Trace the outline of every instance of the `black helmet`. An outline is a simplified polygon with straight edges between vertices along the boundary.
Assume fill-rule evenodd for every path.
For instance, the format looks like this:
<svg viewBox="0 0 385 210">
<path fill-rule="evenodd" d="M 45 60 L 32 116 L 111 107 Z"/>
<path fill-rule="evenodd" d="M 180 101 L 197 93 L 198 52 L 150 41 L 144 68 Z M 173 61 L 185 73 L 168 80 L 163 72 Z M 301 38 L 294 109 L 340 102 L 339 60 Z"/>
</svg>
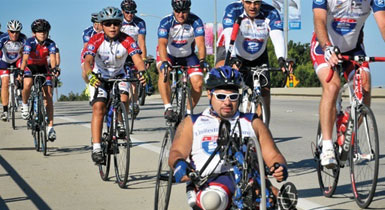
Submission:
<svg viewBox="0 0 385 210">
<path fill-rule="evenodd" d="M 137 12 L 136 7 L 137 9 L 137 6 L 135 2 L 136 1 L 130 0 L 123 0 L 121 3 L 121 7 L 122 11 L 126 12 L 130 12 L 135 13 Z"/>
<path fill-rule="evenodd" d="M 191 0 L 173 0 L 171 1 L 172 5 L 174 11 L 181 11 L 190 9 L 191 5 Z"/>
<path fill-rule="evenodd" d="M 91 16 L 91 22 L 94 23 L 98 23 L 99 21 L 99 13 L 98 12 L 96 13 L 92 13 Z"/>
<path fill-rule="evenodd" d="M 211 69 L 209 73 L 206 75 L 205 82 L 205 86 L 207 90 L 210 90 L 218 88 L 218 87 L 223 88 L 227 88 L 239 90 L 242 86 L 242 79 L 240 74 L 238 70 L 232 69 L 231 67 L 227 66 L 222 66 L 220 67 Z"/>
<path fill-rule="evenodd" d="M 49 32 L 51 27 L 49 23 L 49 22 L 44 19 L 38 19 L 36 20 L 31 24 L 31 28 L 33 33 L 40 32 Z"/>
</svg>

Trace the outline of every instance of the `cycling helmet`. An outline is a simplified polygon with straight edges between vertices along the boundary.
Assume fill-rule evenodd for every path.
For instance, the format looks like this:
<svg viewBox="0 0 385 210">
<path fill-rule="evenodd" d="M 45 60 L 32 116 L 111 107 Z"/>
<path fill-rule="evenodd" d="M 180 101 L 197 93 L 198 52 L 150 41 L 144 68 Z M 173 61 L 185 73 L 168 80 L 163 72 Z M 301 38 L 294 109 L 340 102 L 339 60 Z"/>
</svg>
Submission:
<svg viewBox="0 0 385 210">
<path fill-rule="evenodd" d="M 33 33 L 40 32 L 49 32 L 51 27 L 49 23 L 49 22 L 44 19 L 38 19 L 36 20 L 31 24 L 31 28 Z"/>
<path fill-rule="evenodd" d="M 219 87 L 221 88 L 240 89 L 242 86 L 242 79 L 240 74 L 239 71 L 235 70 L 228 66 L 222 66 L 220 67 L 211 69 L 209 73 L 206 76 L 205 81 L 205 85 L 207 90 L 211 90 L 215 89 Z"/>
<path fill-rule="evenodd" d="M 103 9 L 102 10 L 100 13 L 100 22 L 103 22 L 109 20 L 116 20 L 123 21 L 123 15 L 121 11 L 117 8 L 113 7 L 107 7 Z"/>
<path fill-rule="evenodd" d="M 99 13 L 92 13 L 91 16 L 91 22 L 94 23 L 98 23 L 99 21 Z"/>
<path fill-rule="evenodd" d="M 190 9 L 191 4 L 191 0 L 173 0 L 171 1 L 173 9 L 173 10 L 177 11 L 181 11 Z"/>
<path fill-rule="evenodd" d="M 136 7 L 137 9 L 137 6 L 135 2 L 136 1 L 130 0 L 123 0 L 121 3 L 121 9 L 126 12 L 130 12 L 135 13 L 137 12 Z"/>
<path fill-rule="evenodd" d="M 7 24 L 7 29 L 11 31 L 19 31 L 19 33 L 22 29 L 22 24 L 17 20 L 10 20 Z"/>
</svg>

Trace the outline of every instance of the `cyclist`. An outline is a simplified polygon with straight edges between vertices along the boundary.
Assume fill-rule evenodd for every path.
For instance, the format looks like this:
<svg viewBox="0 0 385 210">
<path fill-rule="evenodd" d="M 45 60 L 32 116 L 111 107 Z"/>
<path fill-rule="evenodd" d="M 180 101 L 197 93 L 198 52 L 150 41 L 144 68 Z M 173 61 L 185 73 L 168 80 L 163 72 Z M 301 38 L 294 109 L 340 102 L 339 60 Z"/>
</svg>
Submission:
<svg viewBox="0 0 385 210">
<path fill-rule="evenodd" d="M 321 156 L 321 165 L 332 169 L 337 163 L 335 156 L 332 139 L 333 126 L 335 121 L 336 111 L 335 105 L 341 82 L 338 73 L 334 72 L 332 80 L 328 83 L 326 81 L 330 68 L 336 66 L 339 62 L 340 56 L 334 52 L 337 48 L 342 54 L 351 55 L 365 55 L 363 43 L 363 26 L 372 9 L 384 41 L 385 39 L 385 5 L 384 1 L 378 0 L 360 1 L 352 3 L 351 1 L 323 0 L 313 0 L 314 27 L 315 32 L 313 35 L 311 45 L 311 56 L 316 73 L 322 85 L 322 94 L 319 111 L 320 121 L 322 132 L 323 144 Z M 370 106 L 370 88 L 371 90 L 369 64 L 365 62 L 362 73 L 362 84 L 365 104 Z M 342 64 L 345 71 L 345 78 L 347 79 L 354 74 L 354 67 L 349 61 Z"/>
<path fill-rule="evenodd" d="M 1 119 L 5 122 L 8 118 L 8 110 L 9 94 L 8 90 L 9 84 L 9 75 L 10 73 L 8 69 L 11 65 L 16 66 L 17 61 L 20 60 L 22 53 L 21 53 L 26 40 L 26 36 L 21 32 L 22 28 L 22 24 L 17 20 L 10 20 L 7 24 L 7 32 L 0 36 L 0 73 L 2 86 L 1 93 L 1 97 L 3 108 L 3 112 L 1 115 Z"/>
<path fill-rule="evenodd" d="M 209 67 L 205 60 L 206 52 L 204 36 L 204 27 L 201 19 L 193 13 L 190 13 L 191 0 L 171 0 L 173 11 L 174 12 L 161 20 L 158 30 L 158 41 L 157 56 L 156 60 L 159 73 L 158 87 L 165 107 L 164 117 L 169 121 L 175 121 L 176 119 L 175 114 L 170 103 L 171 92 L 169 82 L 164 83 L 164 76 L 163 71 L 168 71 L 171 65 L 179 64 L 178 65 L 190 66 L 199 65 L 199 68 L 193 68 L 189 69 L 189 75 L 192 88 L 191 92 L 192 98 L 192 102 L 193 108 L 198 102 L 202 93 L 203 77 L 203 69 Z M 194 52 L 194 48 L 195 44 L 198 48 L 198 57 Z M 187 108 L 187 113 L 191 113 L 192 106 Z"/>
<path fill-rule="evenodd" d="M 5 32 L 0 31 L 0 35 L 1 35 Z M 0 24 L 0 30 L 1 28 L 1 22 Z"/>
<path fill-rule="evenodd" d="M 210 106 L 201 113 L 188 116 L 181 122 L 177 129 L 169 155 L 169 164 L 174 170 L 174 174 L 176 182 L 187 181 L 186 172 L 188 165 L 185 159 L 190 158 L 190 163 L 198 172 L 206 162 L 216 147 L 216 140 L 218 136 L 218 130 L 221 119 L 227 119 L 231 124 L 232 129 L 239 120 L 241 127 L 242 135 L 246 137 L 251 137 L 259 139 L 263 155 L 264 160 L 268 166 L 273 166 L 276 162 L 280 164 L 279 168 L 275 170 L 273 175 L 277 181 L 284 181 L 288 175 L 285 159 L 276 146 L 268 129 L 256 115 L 240 113 L 238 109 L 240 98 L 239 90 L 242 86 L 242 80 L 239 72 L 228 66 L 211 69 L 206 78 L 205 85 L 208 92 Z M 197 203 L 200 208 L 208 210 L 207 206 L 211 206 L 211 209 L 224 210 L 231 203 L 230 199 L 234 193 L 235 186 L 229 166 L 221 161 L 218 153 L 214 158 L 203 173 L 203 177 L 208 176 L 208 182 L 203 189 L 197 192 Z M 216 174 L 213 179 L 211 174 Z M 235 128 L 235 132 L 240 131 Z"/>
<path fill-rule="evenodd" d="M 243 0 L 241 1 L 233 2 L 226 7 L 224 16 L 222 21 L 224 29 L 218 41 L 217 60 L 216 66 L 223 66 L 226 55 L 226 53 L 229 47 L 233 26 L 238 17 L 242 18 L 242 19 L 231 56 L 234 63 L 241 63 L 241 71 L 245 82 L 248 87 L 253 88 L 253 80 L 252 75 L 247 72 L 242 70 L 242 66 L 251 67 L 260 66 L 264 64 L 269 65 L 269 61 L 267 49 L 267 44 L 269 35 L 274 46 L 276 57 L 278 58 L 278 62 L 283 71 L 285 71 L 284 67 L 286 62 L 284 58 L 286 50 L 283 34 L 283 23 L 277 10 L 272 6 L 260 0 Z M 267 80 L 268 84 L 267 86 L 262 88 L 261 92 L 266 105 L 267 118 L 270 119 L 270 76 L 269 72 L 264 72 L 264 75 Z"/>
<path fill-rule="evenodd" d="M 104 78 L 127 77 L 126 72 L 124 69 L 124 64 L 127 56 L 131 56 L 136 67 L 141 71 L 145 70 L 144 62 L 140 56 L 141 52 L 134 39 L 126 34 L 120 31 L 123 19 L 123 14 L 118 8 L 112 7 L 106 7 L 100 12 L 100 17 L 103 33 L 99 33 L 90 38 L 85 55 L 84 70 L 82 73 L 83 80 L 90 85 L 90 103 L 92 106 L 93 112 L 91 124 L 91 129 L 93 144 L 92 160 L 98 164 L 103 160 L 100 142 L 101 140 L 101 136 L 103 117 L 106 111 L 106 105 L 108 98 L 109 89 L 101 84 L 96 75 L 94 74 L 99 74 Z M 121 100 L 126 103 L 126 107 L 128 107 L 128 96 L 129 88 L 127 82 L 123 82 L 118 85 L 122 92 L 121 96 Z M 145 84 L 145 79 L 141 76 L 140 81 Z M 90 80 L 88 77 L 91 74 Z"/>
<path fill-rule="evenodd" d="M 99 13 L 92 13 L 91 16 L 91 21 L 93 24 L 93 25 L 87 28 L 83 31 L 83 36 L 82 34 L 83 40 L 84 48 L 92 36 L 102 31 L 102 28 L 98 19 Z"/>
<path fill-rule="evenodd" d="M 27 120 L 29 116 L 28 107 L 28 99 L 30 95 L 33 82 L 32 75 L 38 73 L 51 73 L 48 67 L 47 57 L 50 57 L 50 66 L 52 69 L 56 69 L 56 46 L 55 42 L 48 38 L 51 27 L 48 21 L 44 19 L 36 19 L 31 25 L 33 36 L 27 39 L 24 47 L 22 60 L 20 69 L 24 72 L 24 87 L 22 93 L 22 118 Z M 51 76 L 47 76 L 43 89 L 48 119 L 47 133 L 49 141 L 54 141 L 56 138 L 56 133 L 53 127 L 53 118 L 54 112 L 52 96 L 52 85 Z M 59 76 L 60 72 L 58 71 L 55 76 Z"/>
<path fill-rule="evenodd" d="M 137 10 L 136 11 L 137 6 L 134 0 L 123 0 L 121 3 L 121 9 L 123 13 L 124 17 L 122 25 L 121 31 L 127 34 L 133 38 L 138 44 L 142 52 L 141 57 L 145 62 L 147 58 L 147 52 L 145 36 L 146 38 L 146 25 L 144 20 L 136 16 Z M 139 107 L 137 103 L 138 99 L 138 91 L 135 84 L 131 84 L 131 88 L 133 88 L 134 96 L 133 98 L 134 102 L 134 112 L 136 116 L 139 112 Z M 153 90 L 153 89 L 152 87 L 148 89 L 151 95 Z M 128 62 L 132 62 L 130 55 L 127 59 Z M 130 70 L 130 66 L 127 66 L 128 73 L 131 74 Z"/>
</svg>

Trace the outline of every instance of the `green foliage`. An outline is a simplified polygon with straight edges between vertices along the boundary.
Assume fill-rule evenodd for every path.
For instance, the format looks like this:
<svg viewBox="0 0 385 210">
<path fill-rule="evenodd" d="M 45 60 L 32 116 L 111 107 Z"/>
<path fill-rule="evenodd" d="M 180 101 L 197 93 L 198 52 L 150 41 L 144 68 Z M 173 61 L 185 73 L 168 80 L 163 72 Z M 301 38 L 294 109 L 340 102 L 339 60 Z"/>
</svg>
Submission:
<svg viewBox="0 0 385 210">
<path fill-rule="evenodd" d="M 85 101 L 89 100 L 89 97 L 85 94 L 85 90 L 83 90 L 81 94 L 77 93 L 76 94 L 71 91 L 68 95 L 68 96 L 61 94 L 58 100 L 59 101 Z"/>
</svg>

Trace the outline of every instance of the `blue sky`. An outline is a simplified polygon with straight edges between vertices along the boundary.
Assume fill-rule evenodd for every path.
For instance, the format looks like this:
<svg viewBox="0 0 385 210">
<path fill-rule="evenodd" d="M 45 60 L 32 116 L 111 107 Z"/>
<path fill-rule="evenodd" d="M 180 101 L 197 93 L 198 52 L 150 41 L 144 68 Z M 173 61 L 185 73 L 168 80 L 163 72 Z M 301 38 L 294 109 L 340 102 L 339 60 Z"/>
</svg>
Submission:
<svg viewBox="0 0 385 210">
<path fill-rule="evenodd" d="M 66 0 L 62 1 L 56 0 L 3 0 L 0 10 L 0 22 L 2 26 L 1 31 L 5 32 L 7 20 L 13 19 L 17 19 L 21 21 L 24 27 L 22 32 L 31 37 L 31 31 L 30 26 L 33 20 L 40 18 L 48 19 L 52 27 L 50 34 L 52 38 L 58 45 L 61 51 L 62 62 L 61 67 L 63 70 L 61 77 L 64 86 L 59 90 L 59 94 L 67 94 L 71 91 L 78 93 L 84 89 L 85 85 L 81 78 L 80 59 L 80 54 L 82 46 L 82 33 L 85 28 L 91 25 L 90 18 L 90 14 L 98 11 L 107 6 L 111 6 L 120 7 L 121 0 Z M 172 12 L 170 0 L 136 0 L 138 7 L 138 16 L 142 13 L 154 15 L 155 17 L 150 16 L 142 17 L 146 22 L 147 26 L 147 44 L 148 54 L 155 55 L 155 50 L 157 43 L 157 36 L 156 32 L 160 19 L 157 17 L 162 17 Z M 383 40 L 372 15 L 366 21 L 365 32 L 365 43 L 367 54 L 373 56 L 385 56 L 385 44 Z M 312 0 L 302 0 L 302 30 L 292 31 L 289 32 L 289 39 L 297 42 L 306 43 L 310 42 L 313 29 L 312 10 L 311 11 Z M 193 0 L 192 5 L 192 11 L 196 14 L 205 22 L 213 22 L 214 18 L 214 0 Z M 385 63 L 371 64 L 372 78 L 372 86 L 385 85 Z M 234 0 L 217 0 L 218 22 L 220 22 L 226 5 Z M 270 4 L 271 0 L 266 1 Z"/>
</svg>

